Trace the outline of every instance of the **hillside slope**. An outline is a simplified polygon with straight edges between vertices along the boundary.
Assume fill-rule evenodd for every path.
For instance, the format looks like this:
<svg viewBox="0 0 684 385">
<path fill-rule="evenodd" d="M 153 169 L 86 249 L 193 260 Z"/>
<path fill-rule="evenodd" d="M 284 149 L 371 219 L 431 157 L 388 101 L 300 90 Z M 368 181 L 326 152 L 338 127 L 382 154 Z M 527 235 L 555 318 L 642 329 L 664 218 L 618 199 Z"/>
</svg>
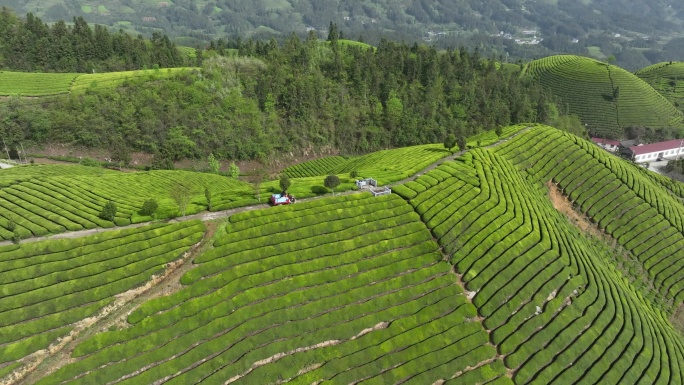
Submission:
<svg viewBox="0 0 684 385">
<path fill-rule="evenodd" d="M 213 193 L 231 191 L 230 200 L 253 200 L 253 192 L 247 183 L 212 174 L 164 170 L 130 173 L 124 173 L 91 167 L 65 165 L 44 165 L 12 168 L 0 171 L 0 240 L 19 239 L 84 229 L 107 228 L 148 221 L 153 218 L 138 214 L 146 199 L 155 199 L 159 206 L 155 214 L 158 219 L 178 216 L 178 204 L 172 196 L 176 186 L 181 186 L 183 195 L 187 194 L 186 214 L 205 210 L 208 205 L 203 191 L 207 188 Z M 100 217 L 101 210 L 110 201 L 117 206 L 116 216 L 110 221 Z"/>
<path fill-rule="evenodd" d="M 113 89 L 127 81 L 134 80 L 144 80 L 149 81 L 161 79 L 173 76 L 183 71 L 192 70 L 188 68 L 171 68 L 151 70 L 124 71 L 96 74 L 60 73 L 37 73 L 0 71 L 0 96 L 11 96 L 34 97 L 74 93 L 82 93 L 89 89 Z"/>
<path fill-rule="evenodd" d="M 74 16 L 84 16 L 88 21 L 136 32 L 149 33 L 159 28 L 176 37 L 182 36 L 190 42 L 194 39 L 232 34 L 265 36 L 306 31 L 307 26 L 325 31 L 331 21 L 339 24 L 349 36 L 357 37 L 361 34 L 374 39 L 381 33 L 414 40 L 433 39 L 438 41 L 469 34 L 476 30 L 489 34 L 533 28 L 542 31 L 553 31 L 566 38 L 581 37 L 592 34 L 600 36 L 602 31 L 642 34 L 663 37 L 680 33 L 683 18 L 681 2 L 673 0 L 621 0 L 566 2 L 542 2 L 495 0 L 480 2 L 437 0 L 429 1 L 398 2 L 389 0 L 368 0 L 361 2 L 318 1 L 314 2 L 289 0 L 273 1 L 182 0 L 170 1 L 144 0 L 75 0 L 71 1 L 1 0 L 0 5 L 9 5 L 21 13 L 33 12 L 47 21 L 70 20 Z"/>
<path fill-rule="evenodd" d="M 683 128 L 683 114 L 647 83 L 636 76 L 618 67 L 588 58 L 571 55 L 557 55 L 533 61 L 524 68 L 523 73 L 535 79 L 550 89 L 567 104 L 571 113 L 577 114 L 588 127 L 592 135 L 607 138 L 622 138 L 622 129 L 632 126 L 642 126 L 655 128 L 672 127 Z"/>
<path fill-rule="evenodd" d="M 591 143 L 549 128 L 538 128 L 525 133 L 515 140 L 501 147 L 499 152 L 527 171 L 532 179 L 539 182 L 553 181 L 576 206 L 578 210 L 590 218 L 623 248 L 629 275 L 637 276 L 642 275 L 645 280 L 637 285 L 645 290 L 644 296 L 652 300 L 669 313 L 673 312 L 684 299 L 684 252 L 680 249 L 684 242 L 684 207 L 676 192 L 657 182 L 660 178 L 650 177 L 636 166 L 607 153 Z M 627 262 L 637 262 L 639 269 L 635 270 Z"/>
<path fill-rule="evenodd" d="M 148 302 L 128 317 L 133 325 L 126 329 L 103 333 L 75 348 L 75 363 L 62 368 L 37 383 L 42 384 L 106 383 L 122 380 L 121 384 L 145 384 L 160 381 L 176 384 L 219 384 L 316 383 L 322 379 L 337 383 L 394 383 L 403 379 L 422 385 L 450 379 L 458 372 L 460 376 L 448 383 L 469 383 L 491 381 L 506 385 L 505 369 L 466 296 L 429 233 L 409 204 L 395 195 L 378 198 L 363 194 L 234 215 L 214 243 L 214 248 L 193 261 L 198 265 L 181 279 L 187 287 L 173 295 Z"/>
<path fill-rule="evenodd" d="M 680 110 L 684 112 L 684 62 L 663 62 L 646 67 L 636 72 L 635 75 L 650 84 L 656 90 L 664 96 Z"/>
<path fill-rule="evenodd" d="M 679 368 L 684 362 L 684 343 L 667 319 L 670 310 L 681 303 L 679 262 L 684 255 L 675 244 L 683 234 L 650 204 L 638 194 L 668 194 L 642 178 L 628 179 L 639 171 L 630 169 L 625 162 L 606 160 L 595 146 L 551 128 L 534 128 L 494 150 L 474 150 L 456 162 L 448 163 L 418 179 L 415 186 L 396 190 L 408 199 L 436 237 L 465 283 L 466 289 L 474 294 L 473 302 L 508 368 L 512 370 L 515 383 L 562 384 L 576 383 L 589 384 L 655 383 L 659 379 L 666 383 L 681 383 L 683 379 Z M 547 198 L 544 185 L 550 179 L 558 183 L 573 200 L 580 191 L 591 190 L 580 197 L 595 203 L 592 208 L 606 207 L 601 226 L 643 262 L 642 270 L 603 239 L 588 237 L 558 212 Z M 681 203 L 661 202 L 663 211 L 681 209 Z M 613 172 L 623 171 L 627 181 L 609 175 Z M 653 282 L 642 282 L 630 273 L 646 279 L 653 277 Z"/>
<path fill-rule="evenodd" d="M 204 224 L 197 220 L 173 224 L 156 224 L 139 228 L 116 231 L 80 238 L 76 240 L 49 240 L 31 244 L 0 247 L 0 379 L 15 370 L 22 370 L 25 365 L 29 367 L 49 354 L 44 349 L 67 343 L 73 336 L 82 331 L 99 318 L 124 304 L 133 295 L 121 296 L 124 292 L 135 291 L 165 270 L 169 264 L 179 259 L 193 245 L 200 241 L 205 229 Z"/>
<path fill-rule="evenodd" d="M 71 363 L 42 378 L 37 384 L 150 383 L 192 384 L 312 383 L 511 384 L 579 384 L 684 383 L 684 340 L 668 319 L 684 300 L 684 214 L 684 206 L 666 184 L 584 140 L 549 127 L 537 126 L 494 148 L 472 150 L 454 161 L 449 161 L 395 190 L 399 194 L 376 198 L 364 193 L 235 214 L 214 239 L 213 247 L 193 260 L 194 266 L 180 280 L 186 286 L 174 294 L 149 301 L 130 314 L 126 328 L 101 333 L 75 347 Z M 570 199 L 569 210 L 593 221 L 602 232 L 579 226 L 548 195 L 557 190 Z"/>
</svg>

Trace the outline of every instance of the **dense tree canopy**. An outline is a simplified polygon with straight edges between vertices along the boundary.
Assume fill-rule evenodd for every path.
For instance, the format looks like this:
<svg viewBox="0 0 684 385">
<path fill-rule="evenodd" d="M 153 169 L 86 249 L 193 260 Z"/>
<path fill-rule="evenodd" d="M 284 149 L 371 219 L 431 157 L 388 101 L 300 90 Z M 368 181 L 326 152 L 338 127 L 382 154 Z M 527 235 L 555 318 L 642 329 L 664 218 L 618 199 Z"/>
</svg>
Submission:
<svg viewBox="0 0 684 385">
<path fill-rule="evenodd" d="M 68 25 L 63 21 L 59 21 L 49 26 L 31 13 L 27 14 L 26 19 L 20 19 L 4 7 L 0 9 L 0 68 L 23 71 L 66 72 L 99 72 L 129 70 L 158 67 L 174 67 L 184 65 L 184 60 L 176 47 L 166 35 L 155 32 L 149 41 L 140 36 L 134 37 L 122 31 L 111 34 L 106 27 L 99 25 L 89 26 L 82 17 L 75 17 L 72 25 Z"/>
<path fill-rule="evenodd" d="M 210 153 L 222 159 L 265 159 L 285 153 L 334 149 L 347 154 L 362 153 L 392 147 L 442 142 L 447 135 L 466 136 L 508 124 L 549 120 L 552 98 L 537 85 L 519 77 L 515 72 L 466 49 L 439 51 L 432 47 L 401 44 L 384 41 L 376 48 L 336 41 L 320 41 L 313 34 L 303 41 L 293 34 L 286 42 L 239 41 L 235 43 L 240 56 L 223 56 L 225 49 L 205 52 L 203 67 L 162 81 L 131 80 L 115 90 L 94 87 L 83 94 L 53 99 L 43 105 L 14 98 L 0 105 L 0 133 L 12 142 L 29 141 L 36 143 L 57 142 L 91 147 L 127 149 L 154 153 L 158 165 L 167 165 L 178 159 L 205 157 Z"/>
</svg>

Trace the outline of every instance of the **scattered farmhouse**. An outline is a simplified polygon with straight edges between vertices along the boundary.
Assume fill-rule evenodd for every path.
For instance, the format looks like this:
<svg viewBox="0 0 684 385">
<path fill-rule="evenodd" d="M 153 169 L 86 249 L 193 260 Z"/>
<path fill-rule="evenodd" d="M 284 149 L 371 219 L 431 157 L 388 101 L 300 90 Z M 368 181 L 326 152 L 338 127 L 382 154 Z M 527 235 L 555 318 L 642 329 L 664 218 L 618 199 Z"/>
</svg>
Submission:
<svg viewBox="0 0 684 385">
<path fill-rule="evenodd" d="M 649 144 L 639 145 L 628 147 L 622 147 L 620 152 L 625 155 L 630 159 L 638 163 L 651 162 L 661 159 L 676 159 L 680 157 L 680 155 L 684 155 L 684 139 L 677 139 L 668 141 Z"/>
<path fill-rule="evenodd" d="M 620 142 L 616 140 L 605 139 L 592 137 L 591 140 L 600 147 L 604 148 L 606 150 L 612 152 L 617 152 L 620 146 Z"/>
</svg>

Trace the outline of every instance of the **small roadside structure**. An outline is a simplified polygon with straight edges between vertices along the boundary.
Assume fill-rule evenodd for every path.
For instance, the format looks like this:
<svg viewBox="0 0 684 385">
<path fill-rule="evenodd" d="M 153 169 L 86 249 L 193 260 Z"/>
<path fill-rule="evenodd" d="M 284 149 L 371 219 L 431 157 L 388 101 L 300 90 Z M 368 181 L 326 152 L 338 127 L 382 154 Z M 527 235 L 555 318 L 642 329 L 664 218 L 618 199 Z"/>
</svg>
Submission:
<svg viewBox="0 0 684 385">
<path fill-rule="evenodd" d="M 368 178 L 360 180 L 356 180 L 356 184 L 359 189 L 371 188 L 372 187 L 377 187 L 377 182 L 375 179 L 371 178 Z"/>
<path fill-rule="evenodd" d="M 293 195 L 289 194 L 272 194 L 270 198 L 270 201 L 273 206 L 283 205 L 295 203 L 296 201 L 295 197 Z"/>
<path fill-rule="evenodd" d="M 592 137 L 591 139 L 593 143 L 594 143 L 608 151 L 613 152 L 617 152 L 621 144 L 620 141 L 607 139 L 599 138 Z"/>
<path fill-rule="evenodd" d="M 382 195 L 387 195 L 392 193 L 390 192 L 392 192 L 390 188 L 385 186 L 386 187 L 379 187 L 370 188 L 370 192 L 376 197 Z"/>
<path fill-rule="evenodd" d="M 391 189 L 388 187 L 377 187 L 377 180 L 370 178 L 355 181 L 357 186 L 360 189 L 368 189 L 373 195 L 377 197 L 377 196 L 391 194 Z"/>
</svg>

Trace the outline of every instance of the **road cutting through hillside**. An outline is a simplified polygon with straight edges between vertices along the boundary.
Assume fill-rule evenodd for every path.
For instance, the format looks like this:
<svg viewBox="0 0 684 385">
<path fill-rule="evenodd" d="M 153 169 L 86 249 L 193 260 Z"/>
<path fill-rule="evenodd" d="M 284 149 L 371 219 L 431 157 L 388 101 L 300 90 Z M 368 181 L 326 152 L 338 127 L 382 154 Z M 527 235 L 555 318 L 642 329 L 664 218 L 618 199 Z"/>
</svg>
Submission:
<svg viewBox="0 0 684 385">
<path fill-rule="evenodd" d="M 155 222 L 150 222 L 143 222 L 124 226 L 120 226 L 109 228 L 99 228 L 67 232 L 45 236 L 32 237 L 21 240 L 21 243 L 29 243 L 47 240 L 66 239 L 73 239 L 106 232 L 141 227 Z M 167 222 L 172 223 L 198 219 L 205 222 L 228 217 L 237 213 L 254 210 L 270 209 L 268 203 L 260 204 L 213 212 L 203 212 L 186 216 L 167 219 L 156 221 L 159 222 Z M 435 162 L 414 175 L 393 183 L 386 185 L 388 187 L 404 184 L 436 168 L 443 163 L 447 161 L 452 161 L 469 150 L 454 153 Z M 495 143 L 482 148 L 490 148 L 495 147 L 527 131 L 533 127 L 529 126 L 506 138 L 500 140 Z M 322 195 L 309 198 L 299 199 L 298 202 L 305 202 L 333 196 L 333 195 Z M 354 190 L 334 194 L 335 196 L 364 193 L 366 190 Z M 4 246 L 11 245 L 13 241 L 1 241 L 0 247 Z"/>
</svg>

